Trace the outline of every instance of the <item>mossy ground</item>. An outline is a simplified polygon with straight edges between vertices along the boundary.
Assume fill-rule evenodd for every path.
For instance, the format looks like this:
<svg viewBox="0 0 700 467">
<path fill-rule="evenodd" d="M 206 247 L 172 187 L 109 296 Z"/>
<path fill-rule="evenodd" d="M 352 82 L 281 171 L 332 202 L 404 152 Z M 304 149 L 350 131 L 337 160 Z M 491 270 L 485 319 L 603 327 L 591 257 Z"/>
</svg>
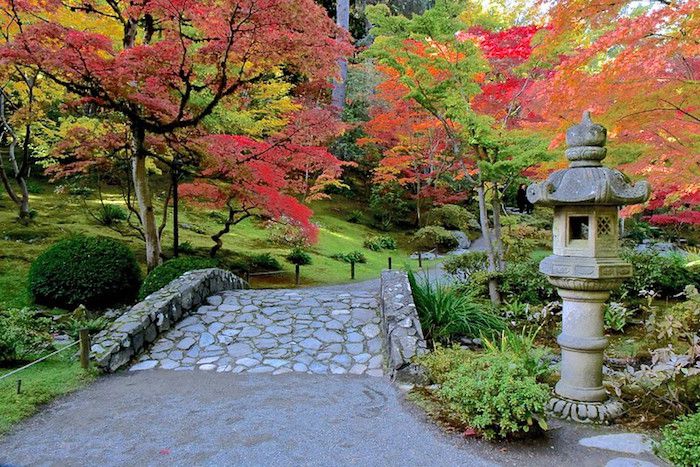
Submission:
<svg viewBox="0 0 700 467">
<path fill-rule="evenodd" d="M 4 196 L 0 198 L 0 307 L 19 307 L 29 305 L 30 299 L 26 286 L 26 275 L 32 261 L 43 251 L 60 238 L 78 233 L 107 236 L 123 240 L 134 250 L 145 272 L 145 253 L 143 241 L 134 237 L 126 237 L 98 223 L 88 212 L 100 208 L 97 195 L 84 199 L 74 195 L 54 193 L 54 185 L 36 183 L 31 198 L 31 207 L 37 214 L 31 224 L 25 227 L 17 223 L 14 206 Z M 392 256 L 394 267 L 402 267 L 410 262 L 409 232 L 401 231 L 387 233 L 397 240 L 398 250 L 374 252 L 362 246 L 367 237 L 384 233 L 369 226 L 346 221 L 352 211 L 363 211 L 366 207 L 362 203 L 336 196 L 332 199 L 313 203 L 314 221 L 320 228 L 319 241 L 309 249 L 313 262 L 301 269 L 301 286 L 336 284 L 350 281 L 350 265 L 330 258 L 332 254 L 361 250 L 367 258 L 367 264 L 356 264 L 356 281 L 378 277 L 381 270 L 387 267 L 387 257 Z M 230 233 L 223 237 L 224 246 L 221 255 L 269 253 L 279 260 L 283 268 L 283 273 L 265 276 L 253 276 L 253 287 L 292 287 L 294 282 L 294 269 L 283 259 L 291 248 L 274 245 L 268 241 L 268 233 L 257 220 L 249 219 L 233 227 Z M 213 243 L 210 237 L 222 227 L 205 209 L 182 205 L 180 211 L 180 224 L 189 228 L 180 228 L 180 243 L 189 242 L 195 250 L 202 251 L 211 247 Z M 172 209 L 163 236 L 164 253 L 168 255 L 172 247 Z M 124 205 L 120 195 L 116 190 L 108 190 L 102 195 L 105 203 Z"/>
<path fill-rule="evenodd" d="M 43 405 L 58 397 L 66 394 L 86 385 L 96 377 L 97 373 L 93 370 L 83 370 L 76 359 L 74 350 L 67 350 L 48 359 L 0 381 L 0 434 L 6 432 L 17 422 L 32 415 Z M 0 376 L 11 371 L 11 369 L 0 368 Z M 21 380 L 20 394 L 17 393 L 17 380 Z"/>
</svg>

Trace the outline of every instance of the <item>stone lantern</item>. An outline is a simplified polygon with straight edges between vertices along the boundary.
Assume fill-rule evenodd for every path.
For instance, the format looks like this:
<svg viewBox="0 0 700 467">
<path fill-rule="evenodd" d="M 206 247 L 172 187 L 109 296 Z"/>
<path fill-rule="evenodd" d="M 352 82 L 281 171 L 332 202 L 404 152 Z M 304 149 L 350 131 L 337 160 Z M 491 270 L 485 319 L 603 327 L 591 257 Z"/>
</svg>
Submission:
<svg viewBox="0 0 700 467">
<path fill-rule="evenodd" d="M 540 262 L 540 270 L 558 290 L 563 302 L 562 331 L 557 340 L 561 348 L 561 377 L 555 388 L 555 394 L 549 404 L 549 409 L 562 418 L 570 418 L 578 421 L 607 423 L 620 414 L 621 406 L 617 401 L 608 400 L 602 382 L 603 352 L 608 343 L 604 335 L 603 306 L 611 291 L 632 274 L 632 266 L 619 258 L 618 207 L 625 205 L 641 203 L 648 199 L 651 189 L 645 180 L 632 185 L 620 171 L 603 166 L 601 162 L 606 156 L 606 128 L 591 121 L 590 112 L 585 112 L 581 123 L 568 129 L 566 135 L 566 156 L 570 162 L 569 168 L 552 173 L 546 181 L 529 186 L 527 192 L 530 202 L 554 207 L 553 238 L 553 254 Z"/>
</svg>

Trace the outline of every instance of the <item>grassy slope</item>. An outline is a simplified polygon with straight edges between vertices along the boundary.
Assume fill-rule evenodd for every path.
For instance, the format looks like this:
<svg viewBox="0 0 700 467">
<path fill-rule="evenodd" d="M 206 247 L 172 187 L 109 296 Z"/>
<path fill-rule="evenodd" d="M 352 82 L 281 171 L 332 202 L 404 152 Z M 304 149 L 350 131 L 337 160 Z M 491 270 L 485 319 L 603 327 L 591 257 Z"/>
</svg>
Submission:
<svg viewBox="0 0 700 467">
<path fill-rule="evenodd" d="M 95 372 L 82 370 L 79 364 L 72 356 L 72 351 L 68 350 L 18 373 L 0 382 L 0 433 L 6 432 L 14 423 L 35 413 L 41 405 L 49 402 L 55 398 L 79 388 L 87 384 L 95 378 Z M 17 379 L 21 379 L 21 393 L 17 394 Z M 11 370 L 0 368 L 0 375 L 5 374 Z"/>
<path fill-rule="evenodd" d="M 29 299 L 26 289 L 26 274 L 33 259 L 59 238 L 70 234 L 81 233 L 119 238 L 130 244 L 143 264 L 144 256 L 143 244 L 139 239 L 123 237 L 108 228 L 99 225 L 87 214 L 86 207 L 96 209 L 99 203 L 94 199 L 84 203 L 76 196 L 54 194 L 52 185 L 39 185 L 40 191 L 31 196 L 32 207 L 39 215 L 28 229 L 16 223 L 14 207 L 4 195 L 0 195 L 0 307 L 18 307 L 28 305 Z M 313 264 L 302 268 L 302 285 L 334 284 L 350 280 L 349 265 L 329 258 L 332 254 L 361 250 L 368 259 L 367 264 L 357 264 L 355 277 L 360 280 L 376 277 L 387 264 L 387 256 L 392 255 L 395 267 L 400 267 L 408 262 L 408 237 L 406 233 L 390 233 L 399 243 L 399 251 L 374 253 L 361 245 L 366 237 L 382 233 L 366 226 L 345 221 L 352 210 L 363 210 L 364 204 L 337 198 L 312 204 L 315 214 L 314 220 L 321 228 L 319 242 L 311 248 Z M 254 287 L 285 287 L 293 284 L 293 267 L 282 259 L 290 249 L 271 245 L 267 240 L 267 233 L 255 220 L 247 220 L 233 228 L 223 241 L 225 250 L 247 253 L 259 253 L 268 252 L 279 259 L 285 269 L 285 274 L 253 278 Z M 199 234 L 190 229 L 180 228 L 180 242 L 190 242 L 194 248 L 208 248 L 213 244 L 209 236 L 222 227 L 203 210 L 185 207 L 181 211 L 180 222 L 194 227 L 207 233 Z M 172 242 L 170 222 L 164 235 L 164 248 L 168 251 Z M 106 202 L 122 204 L 118 193 L 109 193 L 104 196 Z"/>
</svg>

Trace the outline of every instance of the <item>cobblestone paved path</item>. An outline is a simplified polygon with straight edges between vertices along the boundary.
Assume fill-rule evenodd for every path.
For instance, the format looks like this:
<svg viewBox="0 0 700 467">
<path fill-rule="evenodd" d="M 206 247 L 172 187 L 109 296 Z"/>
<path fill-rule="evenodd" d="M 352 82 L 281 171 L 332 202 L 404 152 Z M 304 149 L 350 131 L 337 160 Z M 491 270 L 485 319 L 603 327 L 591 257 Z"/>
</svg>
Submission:
<svg viewBox="0 0 700 467">
<path fill-rule="evenodd" d="M 291 372 L 322 374 L 366 374 L 373 376 L 383 376 L 383 343 L 376 293 L 364 290 L 352 290 L 346 293 L 321 288 L 294 290 L 245 290 L 229 291 L 210 297 L 207 305 L 200 307 L 197 312 L 186 318 L 158 339 L 148 353 L 142 355 L 138 362 L 131 367 L 132 371 L 156 368 L 179 370 L 202 370 L 239 373 L 243 372 L 280 374 Z"/>
</svg>

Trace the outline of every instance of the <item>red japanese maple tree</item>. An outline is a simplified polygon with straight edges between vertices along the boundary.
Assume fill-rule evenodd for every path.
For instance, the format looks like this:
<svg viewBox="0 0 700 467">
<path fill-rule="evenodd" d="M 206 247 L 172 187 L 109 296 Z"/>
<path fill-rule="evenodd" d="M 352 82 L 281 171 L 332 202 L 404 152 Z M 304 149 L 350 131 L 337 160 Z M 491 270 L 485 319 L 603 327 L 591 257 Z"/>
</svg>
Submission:
<svg viewBox="0 0 700 467">
<path fill-rule="evenodd" d="M 20 32 L 0 50 L 0 60 L 38 69 L 43 76 L 62 86 L 83 103 L 88 103 L 104 112 L 117 114 L 127 127 L 133 184 L 145 236 L 147 262 L 150 269 L 160 262 L 161 248 L 148 179 L 146 160 L 154 154 L 148 143 L 148 135 L 171 135 L 184 129 L 196 127 L 221 104 L 245 91 L 247 86 L 287 74 L 322 81 L 335 74 L 337 60 L 348 52 L 344 33 L 335 26 L 323 9 L 312 0 L 182 0 L 178 1 L 146 0 L 141 2 L 86 0 L 80 2 L 1 0 L 0 7 L 9 12 L 32 13 L 21 17 Z"/>
</svg>

